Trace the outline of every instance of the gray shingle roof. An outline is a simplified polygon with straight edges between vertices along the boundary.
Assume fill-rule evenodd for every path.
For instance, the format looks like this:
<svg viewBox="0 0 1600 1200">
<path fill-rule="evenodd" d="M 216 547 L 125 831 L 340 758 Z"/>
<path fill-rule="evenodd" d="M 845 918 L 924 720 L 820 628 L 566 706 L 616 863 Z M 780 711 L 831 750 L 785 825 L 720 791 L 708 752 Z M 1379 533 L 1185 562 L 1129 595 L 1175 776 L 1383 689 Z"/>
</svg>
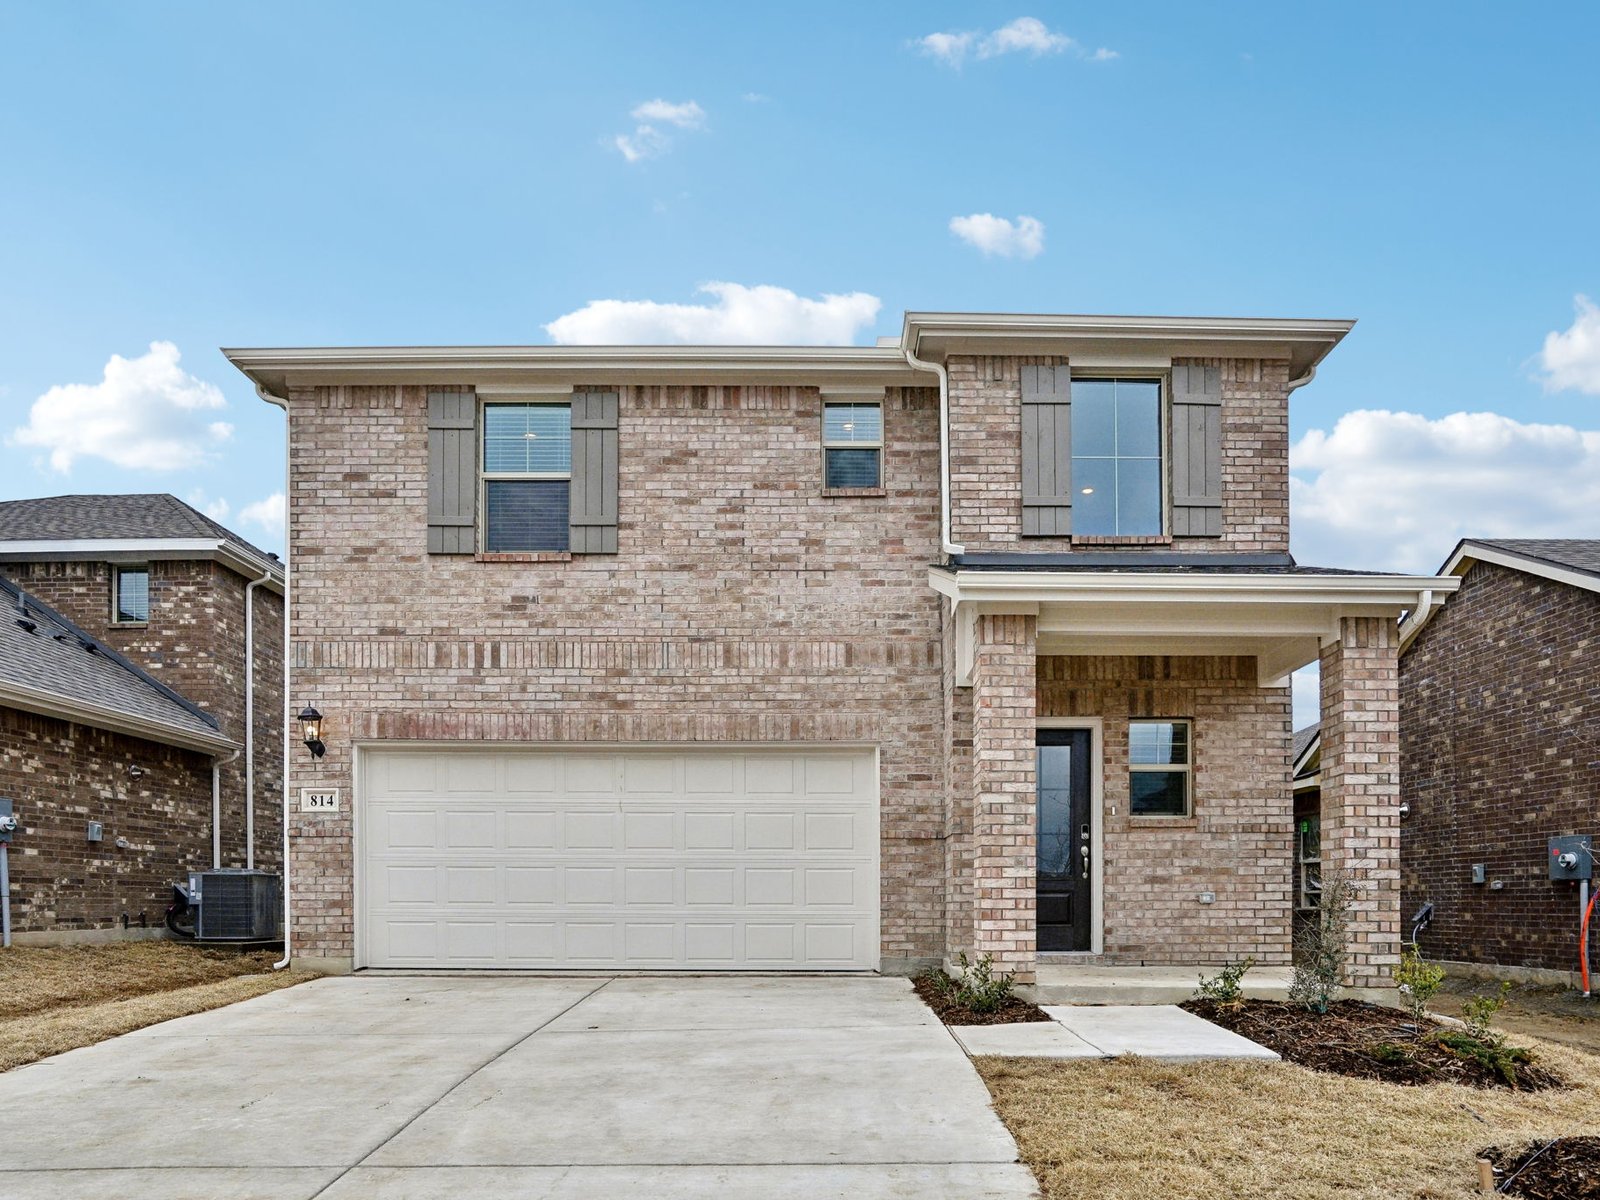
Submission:
<svg viewBox="0 0 1600 1200">
<path fill-rule="evenodd" d="M 171 494 L 70 495 L 0 502 L 0 541 L 103 539 L 164 539 L 213 538 L 227 540 L 263 558 L 272 557 L 232 531 Z"/>
<path fill-rule="evenodd" d="M 70 711 L 77 705 L 91 705 L 140 722 L 158 723 L 180 733 L 215 740 L 220 737 L 216 719 L 103 644 L 9 580 L 0 577 L 0 685 L 8 684 L 47 694 Z M 84 724 L 100 725 L 92 714 L 84 714 Z"/>
<path fill-rule="evenodd" d="M 1542 561 L 1560 567 L 1600 576 L 1600 540 L 1588 539 L 1483 539 L 1471 538 L 1465 544 L 1483 546 Z"/>
<path fill-rule="evenodd" d="M 1320 732 L 1320 721 L 1309 725 L 1293 733 L 1290 759 L 1291 763 L 1297 761 Z"/>
</svg>

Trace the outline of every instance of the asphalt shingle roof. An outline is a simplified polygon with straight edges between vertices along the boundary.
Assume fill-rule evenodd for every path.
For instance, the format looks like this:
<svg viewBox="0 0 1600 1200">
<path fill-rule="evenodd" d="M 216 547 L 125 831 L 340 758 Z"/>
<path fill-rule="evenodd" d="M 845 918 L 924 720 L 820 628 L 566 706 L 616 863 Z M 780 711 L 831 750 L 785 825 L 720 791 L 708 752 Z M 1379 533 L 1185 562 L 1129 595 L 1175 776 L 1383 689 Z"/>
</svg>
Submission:
<svg viewBox="0 0 1600 1200">
<path fill-rule="evenodd" d="M 70 709 L 74 703 L 89 704 L 146 722 L 155 722 L 192 735 L 218 737 L 216 719 L 112 650 L 9 580 L 0 577 L 0 682 L 47 693 Z M 97 723 L 86 717 L 85 724 Z"/>
<path fill-rule="evenodd" d="M 229 541 L 263 558 L 273 557 L 229 529 L 171 494 L 70 495 L 0 502 L 0 541 L 107 539 L 154 539 L 215 538 Z"/>
<path fill-rule="evenodd" d="M 1468 545 L 1479 545 L 1543 561 L 1560 567 L 1600 576 L 1600 540 L 1588 539 L 1484 539 L 1468 539 Z"/>
<path fill-rule="evenodd" d="M 1290 759 L 1291 763 L 1298 760 L 1320 731 L 1320 721 L 1309 725 L 1293 733 Z"/>
</svg>

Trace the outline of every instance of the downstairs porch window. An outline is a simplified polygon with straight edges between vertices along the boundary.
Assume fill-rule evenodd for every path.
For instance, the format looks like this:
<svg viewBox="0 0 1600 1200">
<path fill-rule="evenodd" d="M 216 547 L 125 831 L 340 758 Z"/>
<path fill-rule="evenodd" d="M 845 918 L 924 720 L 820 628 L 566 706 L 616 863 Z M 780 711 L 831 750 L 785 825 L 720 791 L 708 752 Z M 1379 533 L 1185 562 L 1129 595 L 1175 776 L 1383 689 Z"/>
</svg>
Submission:
<svg viewBox="0 0 1600 1200">
<path fill-rule="evenodd" d="M 1189 721 L 1164 721 L 1136 720 L 1129 724 L 1130 815 L 1138 816 L 1188 817 L 1192 807 L 1191 768 L 1191 730 Z"/>
</svg>

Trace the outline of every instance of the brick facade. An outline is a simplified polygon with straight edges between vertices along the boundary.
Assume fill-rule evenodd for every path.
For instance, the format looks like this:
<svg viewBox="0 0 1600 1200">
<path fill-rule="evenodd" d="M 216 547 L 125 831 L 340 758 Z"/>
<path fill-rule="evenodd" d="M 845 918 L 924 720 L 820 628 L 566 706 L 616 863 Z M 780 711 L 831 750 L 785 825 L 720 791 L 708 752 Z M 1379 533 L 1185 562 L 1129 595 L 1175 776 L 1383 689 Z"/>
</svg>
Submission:
<svg viewBox="0 0 1600 1200">
<path fill-rule="evenodd" d="M 161 928 L 172 883 L 184 880 L 189 870 L 210 867 L 211 772 L 209 756 L 0 706 L 0 794 L 14 800 L 21 827 L 10 850 L 13 928 L 18 934 Z M 88 821 L 103 822 L 104 841 L 91 845 L 86 836 Z M 144 772 L 135 778 L 129 766 L 138 766 Z M 125 849 L 115 845 L 120 837 L 129 843 Z"/>
<path fill-rule="evenodd" d="M 112 622 L 113 566 L 102 562 L 44 562 L 0 564 L 6 576 L 218 720 L 221 734 L 244 745 L 245 589 L 248 581 L 227 567 L 209 560 L 171 560 L 148 563 L 150 582 L 150 620 L 142 624 Z M 265 586 L 254 591 L 255 681 L 255 866 L 275 871 L 281 858 L 281 812 L 283 737 L 283 598 Z M 242 757 L 221 767 L 222 866 L 246 866 L 246 768 Z M 204 820 L 188 834 L 206 847 L 206 866 L 210 865 L 211 824 L 208 778 Z"/>
<path fill-rule="evenodd" d="M 948 364 L 951 435 L 952 540 L 972 553 L 1001 551 L 1058 552 L 1072 549 L 1072 538 L 1021 536 L 1021 369 L 1024 364 L 1057 364 L 1063 359 L 1013 356 L 952 356 Z M 1175 363 L 1220 366 L 1223 389 L 1222 428 L 1223 535 L 1219 538 L 1192 537 L 1128 539 L 1133 543 L 1197 552 L 1287 552 L 1289 547 L 1288 435 L 1288 363 L 1277 360 L 1175 359 Z"/>
<path fill-rule="evenodd" d="M 1401 795 L 1410 811 L 1400 830 L 1405 916 L 1433 902 L 1434 918 L 1420 940 L 1427 954 L 1441 959 L 1556 970 L 1577 970 L 1577 884 L 1549 881 L 1546 859 L 1549 836 L 1584 833 L 1600 836 L 1600 745 L 1593 728 L 1600 706 L 1600 594 L 1506 567 L 1478 561 L 1465 574 L 1461 589 L 1432 618 L 1400 659 Z M 1472 883 L 1471 866 L 1485 864 L 1486 883 Z"/>
</svg>

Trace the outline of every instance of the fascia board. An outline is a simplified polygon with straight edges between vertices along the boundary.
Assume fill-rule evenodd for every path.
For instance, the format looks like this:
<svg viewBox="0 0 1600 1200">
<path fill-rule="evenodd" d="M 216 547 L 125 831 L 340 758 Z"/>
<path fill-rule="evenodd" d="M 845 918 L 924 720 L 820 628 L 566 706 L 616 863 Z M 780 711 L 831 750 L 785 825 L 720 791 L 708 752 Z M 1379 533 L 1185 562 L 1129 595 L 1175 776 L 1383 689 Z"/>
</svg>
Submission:
<svg viewBox="0 0 1600 1200">
<path fill-rule="evenodd" d="M 1600 577 L 1547 562 L 1537 558 L 1476 543 L 1469 540 L 1459 545 L 1441 570 L 1442 575 L 1463 577 L 1475 560 L 1516 570 L 1593 592 L 1600 592 Z"/>
<path fill-rule="evenodd" d="M 221 539 L 193 538 L 189 539 L 41 539 L 0 541 L 0 562 L 57 561 L 98 561 L 116 563 L 210 559 L 221 562 L 242 576 L 253 580 L 269 574 L 268 588 L 281 593 L 284 585 L 283 563 L 260 557 L 233 542 Z"/>
<path fill-rule="evenodd" d="M 1167 603 L 1272 603 L 1349 606 L 1370 605 L 1410 610 L 1425 592 L 1445 593 L 1457 590 L 1461 581 L 1454 577 L 1339 575 L 1215 575 L 1207 577 L 1181 573 L 1055 572 L 965 572 L 931 568 L 930 585 L 959 603 L 1033 601 L 1038 602 L 1109 603 L 1124 601 Z"/>
<path fill-rule="evenodd" d="M 109 708 L 12 683 L 0 684 L 0 703 L 42 715 L 209 754 L 225 753 L 240 748 L 238 743 L 221 734 L 209 735 L 151 720 L 147 720 Z"/>
</svg>

